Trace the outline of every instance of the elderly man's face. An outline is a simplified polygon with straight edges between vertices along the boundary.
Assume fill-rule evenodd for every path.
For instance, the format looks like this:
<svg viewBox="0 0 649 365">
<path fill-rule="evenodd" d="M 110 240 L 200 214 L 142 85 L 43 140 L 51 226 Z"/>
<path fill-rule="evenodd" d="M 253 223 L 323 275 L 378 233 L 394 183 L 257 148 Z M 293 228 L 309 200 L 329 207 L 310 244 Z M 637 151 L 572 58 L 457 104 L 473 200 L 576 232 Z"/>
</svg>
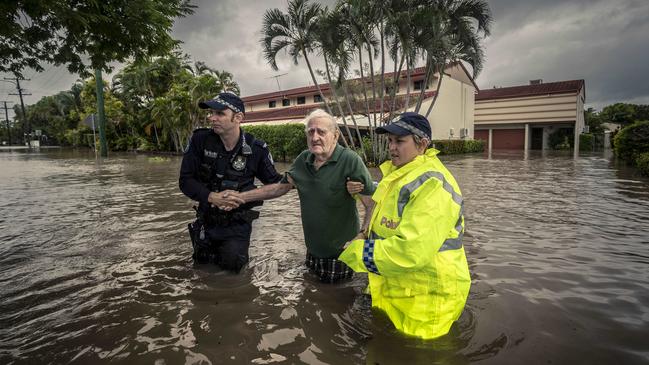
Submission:
<svg viewBox="0 0 649 365">
<path fill-rule="evenodd" d="M 337 142 L 338 136 L 337 130 L 333 130 L 330 121 L 326 118 L 315 118 L 308 123 L 306 132 L 307 136 L 307 144 L 310 152 L 319 157 L 330 157 L 334 150 Z"/>
</svg>

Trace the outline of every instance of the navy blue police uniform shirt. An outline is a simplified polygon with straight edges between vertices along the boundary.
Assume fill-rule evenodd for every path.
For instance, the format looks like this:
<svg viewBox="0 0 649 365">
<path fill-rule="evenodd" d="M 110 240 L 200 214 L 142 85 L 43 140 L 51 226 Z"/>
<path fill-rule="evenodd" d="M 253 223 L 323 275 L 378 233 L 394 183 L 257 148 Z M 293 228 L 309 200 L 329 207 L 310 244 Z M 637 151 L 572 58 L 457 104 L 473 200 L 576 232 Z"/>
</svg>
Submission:
<svg viewBox="0 0 649 365">
<path fill-rule="evenodd" d="M 226 154 L 228 161 L 234 152 L 239 151 L 241 147 L 241 138 L 232 151 L 226 151 L 220 138 L 212 129 L 205 128 L 194 131 L 187 148 L 184 153 L 180 171 L 179 184 L 181 191 L 188 197 L 193 200 L 197 201 L 202 205 L 208 205 L 208 197 L 211 191 L 207 188 L 206 184 L 199 179 L 199 172 L 202 163 L 207 162 L 209 158 L 208 154 L 216 152 L 205 149 L 207 145 L 216 147 L 220 151 L 215 151 Z M 282 179 L 282 175 L 278 174 L 274 166 L 274 162 L 265 142 L 255 138 L 251 135 L 244 132 L 244 137 L 247 144 L 252 148 L 252 154 L 246 157 L 246 176 L 259 179 L 263 184 L 276 183 Z"/>
</svg>

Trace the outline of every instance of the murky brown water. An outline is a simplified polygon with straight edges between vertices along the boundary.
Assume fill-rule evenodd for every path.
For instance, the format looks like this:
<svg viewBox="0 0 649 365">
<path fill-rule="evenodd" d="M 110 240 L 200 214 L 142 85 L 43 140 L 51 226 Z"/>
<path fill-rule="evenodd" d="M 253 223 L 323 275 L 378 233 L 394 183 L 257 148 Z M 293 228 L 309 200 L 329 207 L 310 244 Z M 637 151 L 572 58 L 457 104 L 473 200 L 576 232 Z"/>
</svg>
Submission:
<svg viewBox="0 0 649 365">
<path fill-rule="evenodd" d="M 435 341 L 421 341 L 399 335 L 382 315 L 370 310 L 368 298 L 360 294 L 367 281 L 362 275 L 345 285 L 330 286 L 315 282 L 303 268 L 304 247 L 296 192 L 265 204 L 254 226 L 250 265 L 241 275 L 231 275 L 211 267 L 194 267 L 185 225 L 192 219 L 191 204 L 177 189 L 178 156 L 164 160 L 134 155 L 113 155 L 109 160 L 98 164 L 91 153 L 43 149 L 40 153 L 0 151 L 0 364 L 211 364 L 470 364 L 649 364 L 649 180 L 640 178 L 634 170 L 614 165 L 607 156 L 593 155 L 574 160 L 569 154 L 530 155 L 526 161 L 520 153 L 452 157 L 445 159 L 461 185 L 466 200 L 467 232 L 465 241 L 473 282 L 466 310 L 450 335 Z"/>
</svg>

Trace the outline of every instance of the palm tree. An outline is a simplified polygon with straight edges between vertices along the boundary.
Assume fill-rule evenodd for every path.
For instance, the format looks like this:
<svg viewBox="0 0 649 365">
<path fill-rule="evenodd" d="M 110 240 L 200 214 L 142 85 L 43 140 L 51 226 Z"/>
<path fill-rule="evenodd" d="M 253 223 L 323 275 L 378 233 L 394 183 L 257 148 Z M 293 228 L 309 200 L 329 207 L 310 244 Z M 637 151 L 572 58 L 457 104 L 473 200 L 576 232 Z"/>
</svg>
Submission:
<svg viewBox="0 0 649 365">
<path fill-rule="evenodd" d="M 363 143 L 349 98 L 345 83 L 345 76 L 348 72 L 353 58 L 353 45 L 348 41 L 349 37 L 349 32 L 345 24 L 341 18 L 343 14 L 337 10 L 331 11 L 325 9 L 322 13 L 317 30 L 317 42 L 319 50 L 323 57 L 325 62 L 325 74 L 330 86 L 334 100 L 346 131 L 352 148 L 355 147 L 354 140 L 351 134 L 337 91 L 340 88 L 343 92 L 346 105 L 355 128 L 359 143 Z M 337 69 L 337 79 L 335 83 L 330 73 L 335 66 Z"/>
<path fill-rule="evenodd" d="M 468 63 L 472 67 L 473 79 L 477 76 L 482 69 L 484 58 L 484 53 L 480 43 L 481 35 L 485 37 L 489 35 L 492 19 L 488 4 L 483 0 L 429 0 L 422 17 L 429 27 L 434 27 L 435 31 L 428 39 L 424 37 L 420 39 L 422 49 L 428 54 L 431 61 L 428 65 L 434 67 L 439 76 L 437 82 L 437 90 L 425 115 L 428 117 L 437 99 L 444 74 L 444 68 L 450 64 L 463 61 Z M 436 21 L 433 25 L 430 21 L 431 19 Z"/>
<path fill-rule="evenodd" d="M 287 14 L 276 8 L 265 11 L 263 19 L 261 44 L 263 48 L 264 57 L 274 71 L 278 71 L 276 60 L 277 54 L 282 50 L 287 50 L 293 61 L 297 66 L 299 57 L 303 57 L 307 65 L 310 75 L 327 110 L 331 115 L 331 110 L 315 76 L 308 54 L 312 53 L 315 43 L 315 37 L 319 16 L 322 10 L 320 5 L 315 3 L 309 3 L 309 0 L 289 0 Z"/>
</svg>

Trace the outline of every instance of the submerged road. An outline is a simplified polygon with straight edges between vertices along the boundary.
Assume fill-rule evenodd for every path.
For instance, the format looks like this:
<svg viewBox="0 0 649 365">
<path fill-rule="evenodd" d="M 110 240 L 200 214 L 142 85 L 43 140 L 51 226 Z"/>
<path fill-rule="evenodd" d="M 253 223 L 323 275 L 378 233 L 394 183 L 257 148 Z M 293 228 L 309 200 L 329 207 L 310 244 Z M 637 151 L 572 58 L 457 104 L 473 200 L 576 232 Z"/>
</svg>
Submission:
<svg viewBox="0 0 649 365">
<path fill-rule="evenodd" d="M 177 190 L 177 179 L 180 157 L 154 158 L 140 155 L 112 154 L 109 160 L 96 163 L 93 152 L 64 150 L 0 151 L 0 364 L 268 364 L 272 363 L 351 364 L 649 364 L 649 180 L 600 153 L 573 159 L 571 153 L 531 153 L 526 160 L 519 152 L 443 157 L 463 190 L 466 203 L 465 245 L 473 282 L 466 309 L 450 335 L 434 341 L 422 341 L 400 335 L 380 313 L 371 311 L 369 298 L 361 294 L 367 279 L 359 274 L 349 283 L 334 286 L 317 283 L 303 268 L 304 250 L 297 195 L 294 191 L 261 207 L 261 218 L 254 223 L 250 265 L 239 275 L 231 275 L 209 266 L 193 266 L 186 226 L 192 219 L 192 203 Z"/>
</svg>

